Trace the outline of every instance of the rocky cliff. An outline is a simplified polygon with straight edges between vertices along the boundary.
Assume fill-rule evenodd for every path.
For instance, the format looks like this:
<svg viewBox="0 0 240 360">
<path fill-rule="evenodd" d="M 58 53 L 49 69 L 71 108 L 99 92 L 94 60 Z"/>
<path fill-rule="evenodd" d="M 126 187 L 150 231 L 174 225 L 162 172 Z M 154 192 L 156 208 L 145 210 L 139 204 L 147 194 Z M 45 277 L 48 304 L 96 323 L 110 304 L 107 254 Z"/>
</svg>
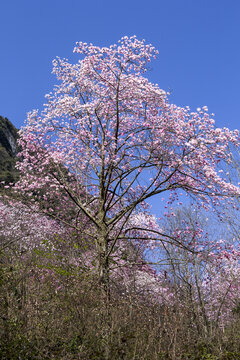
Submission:
<svg viewBox="0 0 240 360">
<path fill-rule="evenodd" d="M 17 146 L 18 131 L 8 119 L 0 116 L 0 182 L 4 181 L 7 183 L 13 182 L 17 179 L 18 173 L 16 169 L 15 170 L 16 155 L 18 151 Z"/>
</svg>

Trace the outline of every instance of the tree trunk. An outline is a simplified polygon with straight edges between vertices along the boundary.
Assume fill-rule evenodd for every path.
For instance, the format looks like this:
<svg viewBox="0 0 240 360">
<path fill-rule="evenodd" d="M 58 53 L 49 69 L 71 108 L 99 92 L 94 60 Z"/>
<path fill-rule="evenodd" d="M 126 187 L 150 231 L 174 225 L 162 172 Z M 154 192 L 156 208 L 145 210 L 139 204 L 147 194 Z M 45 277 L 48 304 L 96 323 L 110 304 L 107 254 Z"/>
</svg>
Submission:
<svg viewBox="0 0 240 360">
<path fill-rule="evenodd" d="M 99 235 L 99 245 L 98 249 L 99 253 L 98 274 L 99 278 L 99 283 L 101 288 L 101 292 L 102 314 L 102 337 L 105 355 L 106 360 L 110 359 L 110 348 L 111 326 L 111 322 L 110 299 L 110 275 L 109 270 L 108 247 L 108 239 L 107 235 L 106 226 L 103 226 L 101 233 Z"/>
</svg>

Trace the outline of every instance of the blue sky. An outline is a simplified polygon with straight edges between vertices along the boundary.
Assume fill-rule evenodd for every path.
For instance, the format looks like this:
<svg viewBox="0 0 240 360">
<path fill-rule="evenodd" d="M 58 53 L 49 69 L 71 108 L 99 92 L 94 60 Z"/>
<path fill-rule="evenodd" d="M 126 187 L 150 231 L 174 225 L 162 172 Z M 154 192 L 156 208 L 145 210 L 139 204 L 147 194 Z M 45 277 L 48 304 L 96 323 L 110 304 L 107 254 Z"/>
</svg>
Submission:
<svg viewBox="0 0 240 360">
<path fill-rule="evenodd" d="M 106 46 L 116 42 L 124 35 L 134 35 L 151 43 L 159 50 L 158 60 L 152 63 L 152 70 L 149 74 L 151 81 L 158 83 L 161 88 L 171 91 L 171 101 L 179 105 L 189 105 L 193 110 L 200 106 L 207 105 L 210 111 L 216 114 L 216 125 L 239 129 L 240 85 L 240 0 L 147 0 L 95 1 L 67 0 L 0 0 L 1 23 L 0 40 L 1 51 L 0 60 L 0 115 L 8 117 L 17 127 L 23 126 L 27 112 L 35 108 L 40 108 L 45 101 L 44 95 L 51 90 L 55 80 L 51 73 L 52 61 L 56 56 L 65 57 L 75 61 L 77 55 L 71 54 L 76 41 L 83 41 Z"/>
</svg>

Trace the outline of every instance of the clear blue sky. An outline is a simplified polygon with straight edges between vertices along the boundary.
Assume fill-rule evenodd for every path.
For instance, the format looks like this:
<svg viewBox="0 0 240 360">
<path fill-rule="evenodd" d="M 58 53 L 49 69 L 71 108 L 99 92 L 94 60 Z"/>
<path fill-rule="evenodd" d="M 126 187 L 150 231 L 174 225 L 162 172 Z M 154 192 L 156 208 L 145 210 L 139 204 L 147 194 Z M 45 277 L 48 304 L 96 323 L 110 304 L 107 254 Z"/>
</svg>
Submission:
<svg viewBox="0 0 240 360">
<path fill-rule="evenodd" d="M 17 127 L 22 126 L 27 112 L 35 108 L 41 108 L 45 93 L 50 91 L 56 79 L 51 75 L 52 61 L 56 56 L 69 58 L 74 61 L 78 57 L 72 53 L 75 41 L 83 41 L 106 46 L 116 42 L 121 37 L 135 35 L 153 44 L 160 52 L 158 60 L 152 63 L 153 69 L 149 75 L 152 81 L 158 83 L 163 89 L 172 91 L 171 101 L 179 105 L 188 105 L 193 109 L 199 106 L 208 105 L 210 112 L 216 113 L 216 126 L 226 126 L 232 128 L 240 128 L 240 69 L 240 0 L 123 0 L 119 1 L 107 0 L 87 0 L 0 0 L 1 25 L 0 36 L 0 115 L 8 117 Z"/>
</svg>

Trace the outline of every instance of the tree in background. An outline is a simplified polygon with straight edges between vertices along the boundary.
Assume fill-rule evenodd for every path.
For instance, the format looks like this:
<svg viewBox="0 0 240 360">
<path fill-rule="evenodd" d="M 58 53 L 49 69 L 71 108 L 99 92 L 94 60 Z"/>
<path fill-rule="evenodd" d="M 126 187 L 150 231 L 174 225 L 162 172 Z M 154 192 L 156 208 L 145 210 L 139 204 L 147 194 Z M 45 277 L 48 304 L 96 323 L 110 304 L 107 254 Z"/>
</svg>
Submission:
<svg viewBox="0 0 240 360">
<path fill-rule="evenodd" d="M 177 248 L 170 243 L 165 245 L 166 257 L 169 260 L 166 268 L 168 276 L 172 283 L 172 287 L 175 291 L 179 305 L 188 309 L 188 321 L 196 326 L 196 330 L 199 334 L 204 334 L 211 337 L 216 332 L 216 328 L 223 327 L 229 323 L 233 322 L 236 317 L 236 312 L 239 311 L 239 273 L 240 269 L 239 262 L 240 257 L 239 244 L 234 240 L 233 233 L 226 234 L 225 230 L 226 224 L 216 221 L 217 216 L 212 212 L 199 211 L 197 207 L 193 206 L 190 208 L 182 207 L 174 210 L 174 216 L 167 217 L 165 221 L 165 232 L 177 238 L 180 242 L 184 242 L 186 248 Z"/>
<path fill-rule="evenodd" d="M 98 274 L 105 293 L 109 295 L 109 271 L 122 242 L 131 240 L 137 244 L 153 245 L 158 240 L 163 240 L 164 236 L 156 223 L 151 221 L 145 227 L 140 215 L 147 214 L 147 200 L 154 196 L 166 194 L 172 203 L 178 196 L 179 189 L 196 198 L 201 206 L 207 206 L 212 198 L 216 201 L 239 193 L 239 188 L 228 181 L 223 174 L 218 173 L 217 164 L 222 161 L 230 163 L 231 159 L 227 151 L 228 147 L 238 143 L 238 131 L 231 131 L 214 127 L 214 121 L 208 113 L 206 106 L 192 113 L 188 107 L 183 108 L 169 103 L 166 93 L 145 77 L 148 64 L 158 54 L 154 47 L 133 37 L 123 37 L 118 44 L 102 48 L 80 42 L 73 51 L 82 57 L 76 64 L 71 64 L 65 59 L 55 59 L 53 71 L 60 82 L 47 97 L 47 102 L 40 116 L 37 111 L 29 112 L 27 123 L 20 133 L 21 156 L 24 160 L 17 164 L 22 176 L 15 188 L 23 193 L 32 202 L 41 200 L 42 208 L 49 214 L 60 220 L 66 221 L 64 216 L 70 204 L 77 229 L 79 214 L 91 222 L 91 228 L 82 229 L 82 233 L 91 240 L 96 249 Z M 48 207 L 54 198 L 60 200 L 55 208 Z M 177 239 L 170 239 L 180 246 Z"/>
</svg>

